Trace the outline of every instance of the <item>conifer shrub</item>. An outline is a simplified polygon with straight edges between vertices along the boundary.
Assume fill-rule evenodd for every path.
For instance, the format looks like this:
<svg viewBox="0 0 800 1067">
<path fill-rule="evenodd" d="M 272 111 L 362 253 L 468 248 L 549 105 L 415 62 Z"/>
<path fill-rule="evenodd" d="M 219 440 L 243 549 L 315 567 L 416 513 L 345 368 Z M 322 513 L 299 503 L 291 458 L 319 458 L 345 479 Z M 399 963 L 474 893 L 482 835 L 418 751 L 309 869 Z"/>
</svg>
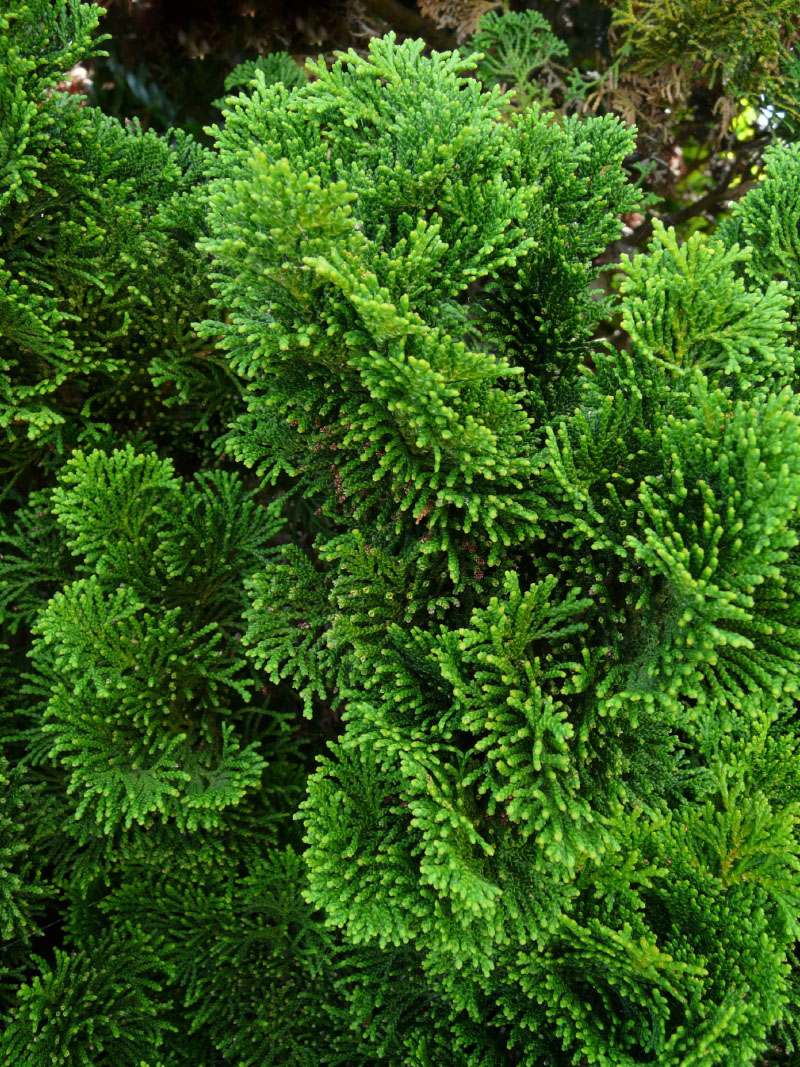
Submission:
<svg viewBox="0 0 800 1067">
<path fill-rule="evenodd" d="M 765 152 L 765 178 L 744 200 L 734 206 L 730 217 L 723 220 L 717 233 L 729 247 L 734 242 L 752 249 L 740 268 L 758 285 L 765 285 L 776 279 L 784 280 L 791 303 L 791 316 L 796 331 L 800 323 L 800 143 L 774 144 Z"/>
<path fill-rule="evenodd" d="M 537 11 L 529 10 L 521 13 L 512 12 L 501 14 L 493 11 L 484 15 L 464 48 L 464 54 L 480 53 L 483 57 L 478 63 L 475 76 L 486 86 L 497 84 L 515 88 L 515 103 L 524 108 L 535 100 L 553 106 L 549 94 L 531 79 L 534 75 L 568 54 L 568 46 L 553 33 L 546 18 Z"/>
<path fill-rule="evenodd" d="M 120 125 L 56 90 L 66 68 L 89 51 L 96 10 L 75 0 L 1 3 L 0 128 L 8 183 L 0 211 L 4 465 L 0 549 L 0 1064 L 143 1067 L 380 1067 L 741 1067 L 797 1050 L 800 772 L 798 747 L 800 419 L 796 391 L 798 153 L 783 146 L 768 156 L 768 175 L 713 238 L 656 226 L 649 250 L 621 262 L 619 293 L 598 300 L 595 264 L 638 201 L 625 169 L 635 135 L 614 117 L 560 120 L 465 75 L 482 60 L 385 37 L 299 76 L 286 56 L 236 72 L 213 150 Z M 619 348 L 595 340 L 596 328 L 613 315 L 627 339 Z"/>
<path fill-rule="evenodd" d="M 351 1002 L 391 1063 L 736 1065 L 755 1062 L 791 1011 L 791 950 L 798 929 L 797 742 L 793 700 L 798 685 L 797 543 L 800 443 L 787 286 L 770 271 L 748 272 L 754 249 L 697 235 L 683 245 L 662 226 L 647 253 L 624 261 L 619 311 L 631 344 L 622 350 L 591 344 L 593 317 L 609 310 L 591 301 L 592 260 L 619 232 L 618 216 L 635 205 L 622 168 L 632 136 L 616 119 L 555 122 L 535 108 L 500 123 L 503 96 L 461 76 L 469 61 L 388 38 L 371 41 L 369 58 L 343 53 L 331 69 L 310 63 L 316 81 L 293 91 L 261 82 L 228 110 L 208 196 L 215 317 L 203 324 L 247 383 L 245 411 L 226 438 L 227 449 L 266 478 L 288 477 L 321 518 L 313 543 L 293 544 L 251 579 L 248 642 L 257 661 L 304 693 L 309 715 L 318 700 L 339 707 L 345 727 L 311 777 L 303 809 L 310 900 L 351 947 L 373 953 Z"/>
<path fill-rule="evenodd" d="M 334 987 L 334 941 L 298 894 L 300 828 L 293 823 L 315 742 L 296 730 L 297 700 L 242 656 L 246 577 L 268 561 L 283 521 L 253 478 L 246 480 L 211 446 L 239 394 L 233 375 L 190 325 L 205 314 L 206 268 L 194 246 L 204 227 L 200 189 L 209 154 L 179 130 L 167 139 L 121 124 L 57 88 L 72 64 L 90 54 L 99 9 L 74 0 L 0 3 L 0 156 L 6 180 L 0 185 L 2 464 L 0 549 L 0 1063 L 7 1067 L 40 1067 L 45 1063 L 174 1067 L 178 1064 L 369 1064 L 369 1050 L 347 1024 L 342 994 Z"/>
</svg>

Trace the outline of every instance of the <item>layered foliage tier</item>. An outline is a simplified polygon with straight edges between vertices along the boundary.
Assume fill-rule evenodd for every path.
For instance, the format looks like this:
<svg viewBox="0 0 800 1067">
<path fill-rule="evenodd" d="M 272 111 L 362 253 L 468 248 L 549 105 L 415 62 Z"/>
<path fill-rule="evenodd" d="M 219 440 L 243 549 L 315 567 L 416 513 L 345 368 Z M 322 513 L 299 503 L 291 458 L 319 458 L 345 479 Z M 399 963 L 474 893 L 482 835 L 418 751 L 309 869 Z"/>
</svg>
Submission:
<svg viewBox="0 0 800 1067">
<path fill-rule="evenodd" d="M 800 741 L 795 707 L 800 676 L 800 418 L 797 371 L 799 152 L 777 143 L 766 156 L 767 174 L 711 237 L 655 226 L 648 251 L 621 260 L 617 290 L 601 299 L 595 266 L 641 201 L 627 170 L 635 135 L 619 118 L 561 118 L 502 92 L 502 54 L 432 53 L 390 34 L 299 75 L 286 58 L 247 65 L 233 76 L 213 148 L 119 124 L 58 89 L 59 78 L 91 50 L 97 10 L 76 0 L 0 4 L 0 342 L 4 487 L 0 531 L 0 998 L 3 1064 L 463 1067 L 739 1067 L 789 1055 L 798 1045 Z M 490 45 L 500 39 L 495 15 L 481 25 Z M 613 321 L 619 344 L 599 339 Z"/>
</svg>

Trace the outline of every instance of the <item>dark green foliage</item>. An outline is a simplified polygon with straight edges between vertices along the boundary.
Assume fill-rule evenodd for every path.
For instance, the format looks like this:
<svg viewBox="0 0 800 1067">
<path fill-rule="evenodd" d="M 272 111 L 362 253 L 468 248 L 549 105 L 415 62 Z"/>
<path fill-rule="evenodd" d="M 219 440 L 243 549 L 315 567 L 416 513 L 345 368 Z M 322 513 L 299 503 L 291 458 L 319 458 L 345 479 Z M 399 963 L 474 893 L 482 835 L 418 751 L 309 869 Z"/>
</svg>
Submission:
<svg viewBox="0 0 800 1067">
<path fill-rule="evenodd" d="M 89 418 L 130 426 L 153 423 L 165 405 L 172 406 L 170 440 L 182 422 L 198 428 L 208 424 L 214 409 L 229 403 L 230 384 L 191 330 L 191 321 L 202 314 L 206 288 L 193 246 L 204 219 L 195 193 L 205 161 L 204 151 L 180 131 L 168 140 L 110 119 L 56 87 L 66 71 L 91 52 L 90 35 L 97 21 L 97 9 L 76 0 L 38 1 L 31 9 L 5 2 L 0 13 L 0 122 L 5 180 L 0 185 L 0 365 L 3 369 L 0 421 L 4 439 L 3 470 L 12 472 L 50 448 L 63 453 Z"/>
<path fill-rule="evenodd" d="M 295 700 L 274 691 L 242 655 L 246 578 L 268 564 L 281 521 L 260 492 L 216 459 L 211 463 L 213 434 L 237 393 L 232 377 L 190 327 L 203 313 L 206 285 L 202 261 L 193 247 L 204 226 L 199 191 L 207 155 L 180 132 L 168 140 L 121 125 L 55 88 L 71 65 L 87 56 L 98 9 L 78 3 L 2 4 L 0 119 L 6 153 L 0 227 L 6 296 L 0 300 L 5 439 L 0 530 L 0 916 L 3 956 L 0 972 L 0 1062 L 11 1067 L 41 1067 L 42 1062 L 150 1065 L 286 1062 L 287 1049 L 305 1041 L 309 1065 L 320 1043 L 330 1048 L 329 1064 L 351 1064 L 360 1042 L 351 1040 L 297 883 L 299 830 L 290 819 L 302 795 L 310 745 L 294 735 Z M 225 947 L 197 973 L 198 961 L 222 924 L 227 930 Z M 235 974 L 240 996 L 226 1017 L 217 1012 Z M 274 1009 L 270 1018 L 262 1010 L 270 982 Z M 282 978 L 289 955 L 295 990 Z"/>
<path fill-rule="evenodd" d="M 87 813 L 110 835 L 116 826 L 148 825 L 155 814 L 191 830 L 219 825 L 220 812 L 259 784 L 265 764 L 255 746 L 239 746 L 232 723 L 255 682 L 243 673 L 245 661 L 226 648 L 241 613 L 243 577 L 263 559 L 266 540 L 276 531 L 264 510 L 256 510 L 236 477 L 213 471 L 199 477 L 197 486 L 183 486 L 169 463 L 152 454 L 135 454 L 130 447 L 121 453 L 75 453 L 64 469 L 51 505 L 72 552 L 83 559 L 77 573 L 91 572 L 55 595 L 35 620 L 32 663 L 49 690 L 40 744 L 68 770 L 78 818 Z"/>
<path fill-rule="evenodd" d="M 125 882 L 105 899 L 94 925 L 110 921 L 123 931 L 128 915 L 140 915 L 176 1003 L 165 1015 L 177 1029 L 165 1042 L 178 1064 L 188 1052 L 197 1063 L 233 1063 L 247 1067 L 278 1067 L 289 1062 L 299 1067 L 373 1065 L 369 1044 L 350 1031 L 346 1004 L 334 981 L 338 959 L 334 938 L 317 921 L 297 890 L 304 878 L 302 859 L 291 847 L 277 850 L 262 839 L 238 832 L 230 842 L 200 841 L 186 858 L 184 870 L 164 870 L 143 854 L 128 869 Z"/>
<path fill-rule="evenodd" d="M 4 941 L 25 941 L 36 926 L 33 920 L 37 903 L 44 893 L 41 857 L 36 856 L 33 840 L 32 810 L 37 802 L 37 791 L 30 786 L 21 767 L 10 769 L 5 757 L 0 757 L 0 785 L 2 792 L 0 803 L 0 933 Z"/>
<path fill-rule="evenodd" d="M 68 954 L 57 950 L 53 967 L 37 958 L 40 973 L 28 984 L 21 986 L 8 1024 L 0 1040 L 3 1067 L 21 1064 L 45 1063 L 59 1065 L 140 1067 L 142 1049 L 159 1050 L 168 1025 L 164 1020 L 163 1006 L 156 999 L 161 990 L 156 978 L 152 949 L 141 938 L 122 948 L 117 941 L 95 942 L 90 938 L 79 952 Z M 85 1012 L 86 1002 L 99 1005 L 88 1018 Z M 162 1067 L 163 1061 L 153 1060 L 153 1067 Z"/>
<path fill-rule="evenodd" d="M 319 1044 L 331 1046 L 325 1064 L 350 1065 L 360 1042 L 347 1036 L 346 1007 L 331 983 L 332 938 L 311 923 L 311 911 L 298 894 L 302 863 L 287 841 L 300 842 L 289 818 L 303 792 L 306 755 L 291 731 L 293 713 L 278 711 L 262 676 L 239 654 L 247 575 L 270 559 L 268 544 L 282 524 L 233 473 L 212 469 L 187 482 L 151 449 L 139 453 L 130 446 L 117 451 L 74 452 L 52 490 L 36 492 L 5 543 L 5 604 L 18 625 L 31 625 L 35 638 L 20 696 L 8 700 L 3 723 L 10 748 L 23 741 L 32 785 L 24 784 L 22 764 L 11 777 L 0 819 L 4 938 L 14 939 L 2 978 L 8 997 L 2 1062 L 36 1064 L 35 1046 L 70 1063 L 157 1063 L 170 1067 L 191 1054 L 199 1063 L 280 1064 L 295 1049 L 300 1064 L 316 1065 Z M 12 995 L 45 895 L 67 897 L 59 908 L 67 947 L 51 964 L 31 959 L 41 975 Z M 54 556 L 23 554 L 36 535 L 56 540 L 68 553 Z M 37 810 L 12 817 L 26 794 Z M 57 890 L 40 877 L 45 862 L 50 865 Z"/>
</svg>

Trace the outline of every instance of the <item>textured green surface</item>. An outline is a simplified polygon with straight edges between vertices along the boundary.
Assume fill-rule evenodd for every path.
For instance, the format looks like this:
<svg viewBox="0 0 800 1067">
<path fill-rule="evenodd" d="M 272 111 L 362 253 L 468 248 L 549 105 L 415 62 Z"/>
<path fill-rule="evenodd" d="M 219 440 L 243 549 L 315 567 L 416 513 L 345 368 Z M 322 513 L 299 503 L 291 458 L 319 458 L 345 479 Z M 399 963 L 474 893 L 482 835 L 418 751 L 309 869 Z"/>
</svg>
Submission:
<svg viewBox="0 0 800 1067">
<path fill-rule="evenodd" d="M 621 260 L 619 291 L 598 301 L 595 265 L 638 203 L 625 168 L 635 137 L 616 117 L 558 120 L 467 77 L 476 61 L 387 36 L 299 77 L 286 57 L 239 68 L 213 149 L 125 126 L 55 89 L 63 73 L 90 52 L 96 10 L 73 0 L 5 2 L 0 18 L 0 426 L 4 477 L 0 530 L 0 1062 L 5 1067 L 224 1067 L 641 1067 L 741 1067 L 796 1044 L 800 786 L 798 766 L 800 415 L 796 391 L 799 155 L 791 145 L 769 151 L 766 176 L 713 237 L 679 238 L 658 222 L 648 251 Z M 595 338 L 609 320 L 620 327 L 618 348 Z"/>
</svg>

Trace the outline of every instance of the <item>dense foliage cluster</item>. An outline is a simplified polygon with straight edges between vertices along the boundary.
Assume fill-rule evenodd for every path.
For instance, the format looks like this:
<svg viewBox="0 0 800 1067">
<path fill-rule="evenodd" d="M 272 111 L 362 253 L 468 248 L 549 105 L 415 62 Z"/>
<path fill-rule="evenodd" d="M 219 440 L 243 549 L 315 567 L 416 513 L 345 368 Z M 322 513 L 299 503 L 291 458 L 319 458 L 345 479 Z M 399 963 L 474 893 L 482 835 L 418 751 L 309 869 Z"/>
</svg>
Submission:
<svg viewBox="0 0 800 1067">
<path fill-rule="evenodd" d="M 387 35 L 301 71 L 286 54 L 246 63 L 227 78 L 223 117 L 205 149 L 180 130 L 163 136 L 105 115 L 58 84 L 91 49 L 98 13 L 81 0 L 0 0 L 0 431 L 3 435 L 0 558 L 0 1064 L 11 1066 L 298 1067 L 730 1067 L 783 1062 L 800 1047 L 800 738 L 796 708 L 800 683 L 800 408 L 798 378 L 800 151 L 777 142 L 765 154 L 766 174 L 711 235 L 681 236 L 655 218 L 648 251 L 622 257 L 613 291 L 600 298 L 597 265 L 643 200 L 628 172 L 636 135 L 618 116 L 556 116 L 537 103 L 535 71 L 565 53 L 542 17 L 488 14 L 471 49 L 424 55 L 424 42 Z"/>
</svg>

